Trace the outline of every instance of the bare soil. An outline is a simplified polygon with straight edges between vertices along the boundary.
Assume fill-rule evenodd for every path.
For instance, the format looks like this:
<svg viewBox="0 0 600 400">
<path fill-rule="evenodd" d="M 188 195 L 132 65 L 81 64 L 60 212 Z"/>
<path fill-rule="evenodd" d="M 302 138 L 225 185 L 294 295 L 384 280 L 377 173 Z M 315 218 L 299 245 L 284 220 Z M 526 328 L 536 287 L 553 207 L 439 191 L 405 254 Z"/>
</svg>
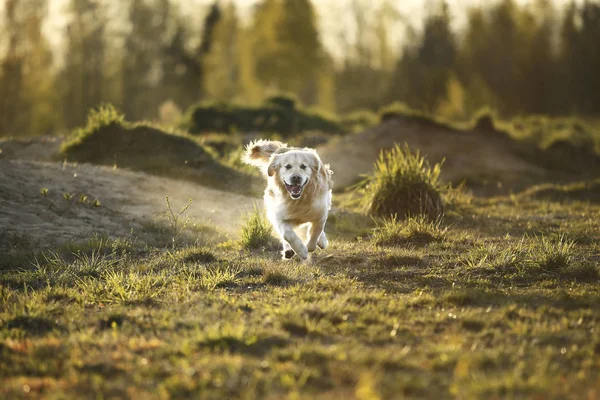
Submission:
<svg viewBox="0 0 600 400">
<path fill-rule="evenodd" d="M 167 209 L 165 197 L 169 195 L 174 211 L 180 210 L 190 198 L 194 201 L 186 214 L 197 224 L 214 226 L 218 231 L 235 237 L 239 229 L 242 213 L 260 199 L 205 187 L 191 182 L 149 175 L 145 173 L 86 164 L 58 163 L 0 159 L 0 230 L 30 235 L 39 243 L 52 244 L 86 238 L 98 233 L 116 237 L 131 235 L 144 235 L 150 225 L 166 224 L 165 213 Z M 49 189 L 46 196 L 41 193 L 43 188 Z M 66 200 L 63 194 L 73 196 L 71 200 Z M 94 206 L 95 199 L 100 201 L 100 206 Z M 81 196 L 87 196 L 84 202 Z"/>
</svg>

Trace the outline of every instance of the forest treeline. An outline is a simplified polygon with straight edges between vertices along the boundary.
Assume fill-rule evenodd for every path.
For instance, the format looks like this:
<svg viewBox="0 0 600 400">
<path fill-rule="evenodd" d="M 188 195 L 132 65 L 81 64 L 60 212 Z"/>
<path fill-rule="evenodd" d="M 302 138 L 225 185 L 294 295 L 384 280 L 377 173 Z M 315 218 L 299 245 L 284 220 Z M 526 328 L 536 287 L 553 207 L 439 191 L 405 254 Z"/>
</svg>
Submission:
<svg viewBox="0 0 600 400">
<path fill-rule="evenodd" d="M 600 116 L 600 4 L 592 1 L 574 2 L 560 8 L 548 0 L 537 0 L 523 7 L 512 0 L 502 0 L 467 10 L 467 23 L 454 30 L 451 13 L 445 1 L 432 1 L 424 20 L 417 29 L 408 16 L 399 15 L 392 1 L 351 0 L 347 9 L 352 21 L 353 38 L 344 36 L 342 27 L 335 56 L 327 48 L 320 28 L 340 21 L 319 21 L 311 0 L 260 0 L 249 17 L 242 18 L 234 2 L 219 1 L 191 12 L 172 0 L 66 0 L 64 15 L 67 21 L 63 32 L 46 29 L 50 0 L 1 0 L 5 3 L 0 18 L 0 134 L 23 135 L 51 134 L 83 124 L 89 108 L 110 101 L 131 120 L 170 118 L 200 101 L 235 102 L 255 106 L 276 93 L 293 93 L 304 106 L 341 114 L 362 110 L 376 110 L 395 101 L 451 119 L 466 119 L 485 106 L 504 116 L 531 114 Z M 407 31 L 401 46 L 391 38 L 400 28 Z"/>
</svg>

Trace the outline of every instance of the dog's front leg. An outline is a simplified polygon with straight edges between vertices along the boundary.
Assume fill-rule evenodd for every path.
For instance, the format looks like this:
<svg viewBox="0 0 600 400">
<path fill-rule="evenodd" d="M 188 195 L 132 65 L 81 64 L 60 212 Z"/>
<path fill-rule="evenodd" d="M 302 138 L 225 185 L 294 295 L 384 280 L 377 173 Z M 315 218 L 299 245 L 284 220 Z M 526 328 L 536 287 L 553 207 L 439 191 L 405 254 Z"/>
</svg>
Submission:
<svg viewBox="0 0 600 400">
<path fill-rule="evenodd" d="M 325 223 L 325 219 L 320 221 L 311 223 L 309 230 L 309 238 L 307 244 L 307 248 L 308 252 L 314 252 L 316 249 L 320 238 L 324 231 Z"/>
<path fill-rule="evenodd" d="M 306 247 L 301 240 L 294 231 L 293 227 L 290 223 L 284 222 L 280 222 L 279 229 L 285 241 L 290 245 L 293 250 L 301 259 L 306 260 L 308 257 L 308 251 Z"/>
<path fill-rule="evenodd" d="M 322 248 L 320 249 L 325 249 L 328 245 L 328 240 L 324 231 L 323 231 L 319 238 L 319 239 L 317 242 L 318 247 Z"/>
</svg>

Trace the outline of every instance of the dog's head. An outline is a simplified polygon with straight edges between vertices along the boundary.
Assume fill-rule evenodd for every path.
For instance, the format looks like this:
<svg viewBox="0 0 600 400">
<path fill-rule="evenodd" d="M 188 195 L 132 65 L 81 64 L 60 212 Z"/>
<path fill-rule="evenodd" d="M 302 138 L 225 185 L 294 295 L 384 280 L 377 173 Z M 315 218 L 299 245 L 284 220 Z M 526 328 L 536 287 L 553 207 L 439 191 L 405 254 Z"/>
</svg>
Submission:
<svg viewBox="0 0 600 400">
<path fill-rule="evenodd" d="M 297 200 L 301 198 L 305 188 L 311 181 L 316 178 L 321 166 L 321 162 L 316 152 L 309 150 L 291 150 L 289 151 L 273 155 L 267 170 L 269 178 L 275 176 L 276 182 L 287 190 L 293 200 Z"/>
</svg>

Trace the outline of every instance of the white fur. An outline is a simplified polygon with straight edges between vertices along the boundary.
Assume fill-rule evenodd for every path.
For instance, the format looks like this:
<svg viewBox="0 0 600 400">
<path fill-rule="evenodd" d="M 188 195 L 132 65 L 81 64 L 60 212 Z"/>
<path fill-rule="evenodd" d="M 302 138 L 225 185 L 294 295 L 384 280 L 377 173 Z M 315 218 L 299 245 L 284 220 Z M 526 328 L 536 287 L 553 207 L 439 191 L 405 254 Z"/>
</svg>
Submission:
<svg viewBox="0 0 600 400">
<path fill-rule="evenodd" d="M 291 258 L 291 250 L 302 259 L 307 260 L 309 252 L 314 252 L 317 246 L 324 249 L 328 243 L 324 230 L 331 204 L 333 182 L 331 178 L 332 172 L 327 164 L 323 164 L 315 150 L 306 148 L 291 148 L 280 142 L 260 140 L 247 145 L 244 162 L 261 168 L 268 180 L 264 196 L 264 200 L 268 218 L 279 235 L 282 241 L 284 258 Z M 292 198 L 291 194 L 286 187 L 286 183 L 290 183 L 293 175 L 302 177 L 303 190 L 301 196 L 297 199 Z M 307 226 L 308 239 L 304 243 L 295 231 L 303 225 Z"/>
</svg>

